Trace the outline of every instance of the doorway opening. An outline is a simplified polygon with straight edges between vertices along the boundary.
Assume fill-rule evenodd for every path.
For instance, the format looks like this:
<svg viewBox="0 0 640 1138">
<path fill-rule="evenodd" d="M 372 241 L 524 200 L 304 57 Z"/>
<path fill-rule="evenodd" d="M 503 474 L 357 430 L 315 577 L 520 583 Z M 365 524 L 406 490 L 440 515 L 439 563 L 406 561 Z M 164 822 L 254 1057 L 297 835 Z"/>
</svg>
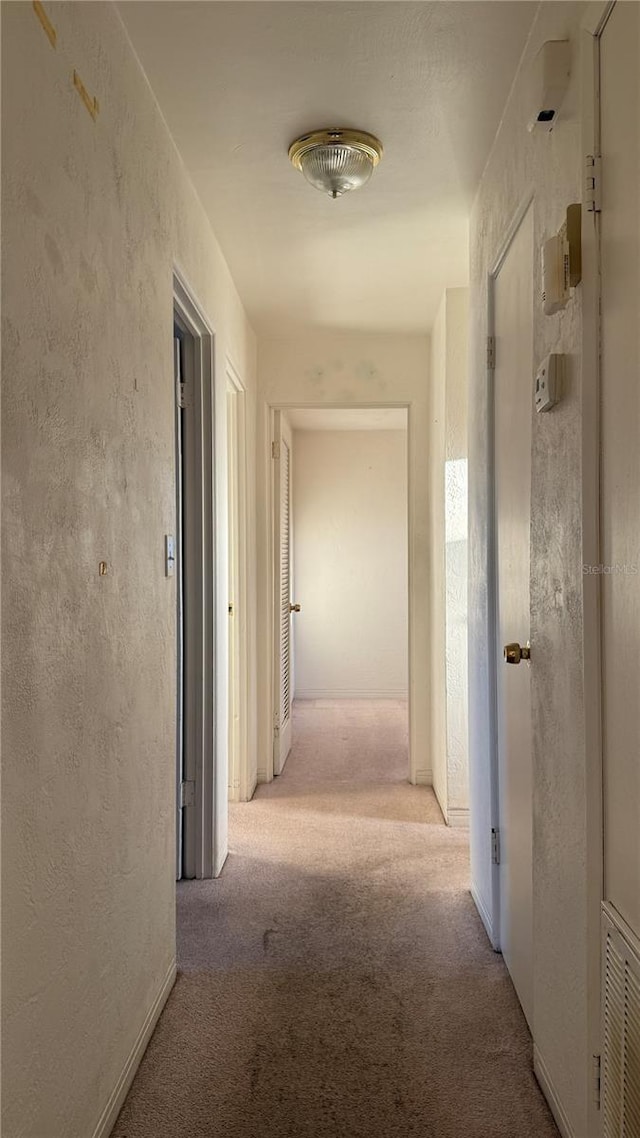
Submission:
<svg viewBox="0 0 640 1138">
<path fill-rule="evenodd" d="M 228 513 L 228 787 L 230 801 L 249 801 L 255 788 L 249 769 L 249 674 L 250 652 L 249 638 L 248 541 L 246 392 L 235 368 L 228 360 L 226 374 Z"/>
<path fill-rule="evenodd" d="M 216 582 L 214 548 L 213 385 L 213 335 L 198 306 L 179 277 L 174 274 L 173 340 L 174 344 L 176 533 L 165 538 L 166 572 L 176 578 L 176 700 L 176 879 L 213 877 L 214 873 L 216 842 L 215 810 L 216 798 L 216 740 L 214 710 Z"/>
<path fill-rule="evenodd" d="M 306 738 L 311 719 L 321 731 L 333 733 L 333 753 L 340 755 L 340 721 L 361 722 L 363 736 L 380 738 L 381 723 L 390 726 L 390 746 L 375 760 L 373 747 L 361 759 L 372 764 L 371 778 L 388 777 L 393 763 L 398 778 L 410 780 L 409 725 L 408 408 L 301 408 L 274 411 L 273 481 L 274 617 L 274 702 L 273 773 L 280 774 L 296 741 L 296 723 L 304 724 Z M 342 776 L 339 757 L 334 775 Z"/>
</svg>

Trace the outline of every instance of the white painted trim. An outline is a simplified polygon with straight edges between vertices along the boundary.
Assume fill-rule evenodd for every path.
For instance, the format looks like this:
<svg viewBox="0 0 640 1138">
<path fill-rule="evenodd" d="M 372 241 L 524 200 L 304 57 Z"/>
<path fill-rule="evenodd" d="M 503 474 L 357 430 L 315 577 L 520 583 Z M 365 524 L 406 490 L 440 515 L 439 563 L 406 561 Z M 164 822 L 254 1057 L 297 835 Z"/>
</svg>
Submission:
<svg viewBox="0 0 640 1138">
<path fill-rule="evenodd" d="M 475 884 L 472 881 L 470 889 L 471 895 L 492 947 L 497 953 L 499 950 L 499 943 L 497 938 L 494 934 L 490 915 Z"/>
<path fill-rule="evenodd" d="M 433 773 L 431 768 L 418 768 L 415 772 L 412 781 L 413 785 L 422 786 L 426 786 L 433 787 Z"/>
<path fill-rule="evenodd" d="M 559 1130 L 563 1138 L 577 1138 L 562 1105 L 561 1101 L 552 1080 L 548 1069 L 538 1047 L 534 1045 L 533 1058 L 534 1073 L 552 1113 Z"/>
<path fill-rule="evenodd" d="M 487 479 L 488 484 L 487 555 L 487 599 L 489 630 L 487 640 L 487 672 L 489 688 L 489 721 L 491 744 L 489 759 L 491 784 L 491 827 L 500 830 L 500 791 L 499 768 L 498 713 L 498 587 L 496 496 L 495 463 L 496 442 L 495 437 L 495 373 L 493 368 L 487 368 L 488 399 L 487 403 L 488 459 Z M 515 212 L 491 264 L 487 282 L 487 335 L 495 339 L 495 283 L 513 242 L 527 214 L 533 205 L 535 195 L 532 188 L 528 188 Z M 489 935 L 494 947 L 499 944 L 501 913 L 501 882 L 500 865 L 491 863 L 492 898 L 492 918 L 489 925 L 494 931 Z"/>
<path fill-rule="evenodd" d="M 235 458 L 236 476 L 235 495 L 237 516 L 229 530 L 233 533 L 236 545 L 237 585 L 233 599 L 239 624 L 237 636 L 239 684 L 238 696 L 240 724 L 237 763 L 237 770 L 230 773 L 234 786 L 234 800 L 247 801 L 250 796 L 249 787 L 249 719 L 250 653 L 249 627 L 250 605 L 248 582 L 249 531 L 248 518 L 248 454 L 247 401 L 246 389 L 233 362 L 227 354 L 226 361 L 226 376 L 228 389 L 234 396 L 236 401 L 234 414 L 236 453 Z"/>
<path fill-rule="evenodd" d="M 434 794 L 442 815 L 445 824 L 448 824 L 447 816 L 447 812 L 438 792 L 437 786 L 434 784 L 432 784 Z"/>
<path fill-rule="evenodd" d="M 296 689 L 294 702 L 304 701 L 329 700 L 338 702 L 344 700 L 387 700 L 408 702 L 408 693 L 406 689 L 397 691 L 386 689 L 365 690 L 361 689 Z"/>
<path fill-rule="evenodd" d="M 637 933 L 627 922 L 619 911 L 609 902 L 603 902 L 601 908 L 601 914 L 615 929 L 619 933 L 638 960 L 640 962 L 640 937 Z M 601 937 L 606 935 L 604 928 L 601 933 Z"/>
<path fill-rule="evenodd" d="M 157 995 L 146 1017 L 136 1040 L 124 1065 L 122 1072 L 93 1132 L 92 1138 L 108 1138 L 120 1112 L 161 1013 L 175 983 L 177 971 L 175 958 L 171 963 Z"/>
<path fill-rule="evenodd" d="M 617 0 L 591 0 L 586 6 L 586 10 L 583 22 L 583 30 L 593 38 L 597 38 L 601 35 Z"/>
<path fill-rule="evenodd" d="M 600 1054 L 602 1050 L 602 974 L 601 907 L 604 895 L 603 742 L 601 712 L 602 686 L 601 637 L 601 579 L 592 574 L 583 578 L 583 654 L 586 826 L 586 861 L 587 919 L 586 942 L 587 968 L 587 1025 L 588 1055 Z M 582 563 L 599 564 L 601 559 L 600 512 L 601 441 L 600 418 L 600 217 L 582 210 L 582 314 L 581 369 L 582 410 Z M 583 156 L 600 153 L 600 37 L 613 8 L 610 0 L 598 0 L 587 5 L 580 47 L 581 83 L 581 139 Z M 595 1138 L 602 1132 L 602 1116 L 589 1094 L 587 1105 L 588 1133 Z"/>
<path fill-rule="evenodd" d="M 173 316 L 186 330 L 194 343 L 193 470 L 185 492 L 194 496 L 197 515 L 202 517 L 202 530 L 193 537 L 195 547 L 190 549 L 188 563 L 193 574 L 192 589 L 197 608 L 192 605 L 187 638 L 192 656 L 193 708 L 185 708 L 185 727 L 189 731 L 189 714 L 194 719 L 191 725 L 194 769 L 185 768 L 186 777 L 195 779 L 195 804 L 184 811 L 193 809 L 192 840 L 187 842 L 184 862 L 187 875 L 202 879 L 217 876 L 227 856 L 226 826 L 221 826 L 221 818 L 227 809 L 228 795 L 226 764 L 227 748 L 218 746 L 220 739 L 226 737 L 226 678 L 227 629 L 218 619 L 220 606 L 227 601 L 222 596 L 223 575 L 219 563 L 219 544 L 216 539 L 219 504 L 216 397 L 215 338 L 213 329 L 179 269 L 173 266 Z"/>
<path fill-rule="evenodd" d="M 447 825 L 452 828 L 469 828 L 469 807 L 448 807 L 447 814 Z"/>
</svg>

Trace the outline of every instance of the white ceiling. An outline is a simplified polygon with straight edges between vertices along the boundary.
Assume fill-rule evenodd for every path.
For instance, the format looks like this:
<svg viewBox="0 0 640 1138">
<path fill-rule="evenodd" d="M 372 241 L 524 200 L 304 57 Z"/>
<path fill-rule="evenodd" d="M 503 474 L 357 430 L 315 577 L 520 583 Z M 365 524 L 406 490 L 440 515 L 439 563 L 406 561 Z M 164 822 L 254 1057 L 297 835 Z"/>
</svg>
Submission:
<svg viewBox="0 0 640 1138">
<path fill-rule="evenodd" d="M 322 431 L 407 430 L 407 408 L 351 408 L 347 409 L 317 408 L 287 410 L 286 414 L 293 430 Z"/>
<path fill-rule="evenodd" d="M 417 332 L 430 328 L 443 289 L 466 284 L 468 213 L 538 4 L 521 0 L 438 0 L 432 2 L 321 0 L 240 2 L 124 0 L 118 8 L 189 172 L 212 223 L 254 328 L 258 333 L 279 335 L 311 328 L 370 331 Z M 287 160 L 288 145 L 307 130 L 335 125 L 362 128 L 380 136 L 386 152 L 368 187 L 334 201 L 312 188 Z"/>
</svg>

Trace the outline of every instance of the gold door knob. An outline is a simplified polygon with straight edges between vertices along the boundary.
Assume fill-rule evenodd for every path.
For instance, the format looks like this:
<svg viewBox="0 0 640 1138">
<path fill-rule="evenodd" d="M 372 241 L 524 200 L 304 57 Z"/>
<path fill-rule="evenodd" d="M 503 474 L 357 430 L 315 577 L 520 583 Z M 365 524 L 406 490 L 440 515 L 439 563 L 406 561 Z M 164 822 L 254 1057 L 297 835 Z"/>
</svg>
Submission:
<svg viewBox="0 0 640 1138">
<path fill-rule="evenodd" d="M 529 643 L 522 647 L 517 643 L 509 643 L 504 648 L 504 659 L 507 664 L 518 664 L 523 660 L 530 661 L 530 647 Z"/>
<path fill-rule="evenodd" d="M 290 603 L 289 608 L 290 613 L 294 612 L 298 613 L 302 610 L 300 604 L 298 604 Z"/>
</svg>

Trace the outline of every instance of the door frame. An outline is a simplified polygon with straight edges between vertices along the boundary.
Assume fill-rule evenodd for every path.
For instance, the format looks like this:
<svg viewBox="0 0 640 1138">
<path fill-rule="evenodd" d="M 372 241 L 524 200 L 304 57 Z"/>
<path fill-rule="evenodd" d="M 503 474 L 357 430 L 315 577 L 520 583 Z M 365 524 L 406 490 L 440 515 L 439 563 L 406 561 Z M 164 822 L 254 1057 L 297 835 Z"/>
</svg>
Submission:
<svg viewBox="0 0 640 1138">
<path fill-rule="evenodd" d="M 273 733 L 275 710 L 279 705 L 276 663 L 277 615 L 275 609 L 275 520 L 276 516 L 275 487 L 271 445 L 274 438 L 276 412 L 317 409 L 356 410 L 401 408 L 407 411 L 407 516 L 408 538 L 408 632 L 407 645 L 408 679 L 409 753 L 408 781 L 415 785 L 423 782 L 416 743 L 415 704 L 412 698 L 412 624 L 414 612 L 413 587 L 414 574 L 411 556 L 415 526 L 413 502 L 413 479 L 410 459 L 413 439 L 412 404 L 407 400 L 385 401 L 379 399 L 369 402 L 301 401 L 266 403 L 266 416 L 265 461 L 268 465 L 265 470 L 269 488 L 266 534 L 266 562 L 268 578 L 266 585 L 269 599 L 268 620 L 269 649 L 265 656 L 266 688 L 270 713 L 266 726 L 269 736 L 263 740 L 265 759 L 264 781 L 269 782 L 274 779 Z"/>
<path fill-rule="evenodd" d="M 229 509 L 234 503 L 233 516 L 229 516 L 229 561 L 228 602 L 234 605 L 237 695 L 239 719 L 237 750 L 233 763 L 229 761 L 229 796 L 232 801 L 249 801 L 256 787 L 250 783 L 249 762 L 249 689 L 250 667 L 249 626 L 248 554 L 249 546 L 248 517 L 248 471 L 246 389 L 231 359 L 227 355 L 226 362 L 227 397 L 233 398 L 233 416 L 234 438 L 227 438 L 230 477 L 233 481 L 228 497 Z M 232 580 L 231 566 L 235 567 L 235 580 Z"/>
<path fill-rule="evenodd" d="M 598 1056 L 601 1052 L 601 909 L 603 898 L 604 859 L 603 850 L 603 763 L 601 706 L 602 686 L 601 647 L 601 584 L 597 574 L 588 574 L 583 583 L 583 646 L 585 770 L 586 784 L 586 883 L 588 918 L 586 934 L 587 969 L 587 1036 L 590 1055 Z M 601 441 L 600 430 L 600 294 L 599 215 L 582 210 L 582 331 L 581 354 L 582 405 L 582 563 L 599 565 L 601 557 L 600 524 Z M 491 826 L 499 826 L 497 791 L 497 722 L 496 561 L 494 499 L 495 487 L 494 392 L 492 368 L 487 367 L 489 437 L 488 442 L 489 467 L 488 480 L 490 517 L 488 523 L 488 602 L 490 637 L 488 648 L 488 671 L 490 687 L 490 728 Z M 581 140 L 583 157 L 600 154 L 599 86 L 599 42 L 616 0 L 595 0 L 589 5 L 583 22 L 579 64 L 581 69 Z M 507 231 L 507 235 L 488 277 L 488 334 L 494 335 L 492 296 L 493 281 L 517 229 L 533 198 L 532 192 L 524 198 Z M 499 947 L 499 866 L 492 865 L 492 913 L 478 905 L 494 949 Z M 601 1134 L 601 1115 L 591 1094 L 588 1105 L 589 1135 Z"/>
<path fill-rule="evenodd" d="M 604 771 L 602 705 L 602 583 L 598 574 L 588 574 L 583 577 L 583 625 L 584 721 L 586 768 L 586 879 L 588 920 L 587 935 L 587 1034 L 590 1053 L 596 1057 L 602 1050 L 602 905 L 604 898 Z M 602 441 L 601 435 L 601 336 L 600 215 L 583 209 L 582 214 L 582 409 L 582 510 L 583 564 L 600 564 L 602 559 L 601 520 Z M 580 56 L 581 70 L 581 139 L 583 156 L 601 154 L 600 113 L 600 39 L 615 5 L 615 0 L 594 0 L 588 7 L 583 26 Z M 589 1133 L 600 1134 L 602 1126 L 601 1114 L 591 1096 L 588 1108 Z"/>
<path fill-rule="evenodd" d="M 271 438 L 279 449 L 275 454 L 272 450 L 271 479 L 272 529 L 273 633 L 273 728 L 272 751 L 273 777 L 283 772 L 291 747 L 287 747 L 282 758 L 283 746 L 292 736 L 293 703 L 295 696 L 295 679 L 294 640 L 292 614 L 289 614 L 289 677 L 290 681 L 288 730 L 282 722 L 282 652 L 283 642 L 282 633 L 281 550 L 282 528 L 282 446 L 290 440 L 288 477 L 289 545 L 289 600 L 291 604 L 293 585 L 293 487 L 292 483 L 293 467 L 292 439 L 293 431 L 282 408 L 273 408 L 271 416 Z M 286 432 L 288 439 L 283 438 Z"/>
<path fill-rule="evenodd" d="M 190 365 L 193 393 L 191 401 L 193 452 L 184 471 L 183 497 L 191 501 L 192 515 L 202 520 L 198 533 L 187 535 L 189 554 L 185 559 L 185 590 L 190 602 L 185 615 L 184 663 L 187 689 L 184 707 L 185 733 L 185 774 L 194 781 L 194 802 L 183 822 L 186 829 L 183 860 L 183 877 L 200 879 L 214 877 L 216 839 L 217 747 L 215 688 L 216 664 L 216 607 L 218 578 L 216 573 L 214 428 L 215 396 L 214 332 L 179 269 L 173 268 L 173 320 L 185 334 L 191 347 Z"/>
<path fill-rule="evenodd" d="M 492 832 L 500 832 L 500 807 L 498 713 L 498 571 L 496 497 L 495 378 L 492 354 L 487 351 L 488 426 L 488 496 L 487 601 L 489 632 L 487 648 L 488 653 L 489 711 L 489 733 L 491 741 L 489 756 L 490 784 L 490 827 Z M 495 283 L 513 242 L 527 213 L 534 203 L 534 192 L 531 187 L 526 193 L 511 220 L 497 254 L 492 263 L 487 280 L 487 326 L 489 339 L 495 344 Z M 481 913 L 492 946 L 496 951 L 500 950 L 501 887 L 500 864 L 491 860 L 491 913 L 474 897 Z"/>
</svg>

